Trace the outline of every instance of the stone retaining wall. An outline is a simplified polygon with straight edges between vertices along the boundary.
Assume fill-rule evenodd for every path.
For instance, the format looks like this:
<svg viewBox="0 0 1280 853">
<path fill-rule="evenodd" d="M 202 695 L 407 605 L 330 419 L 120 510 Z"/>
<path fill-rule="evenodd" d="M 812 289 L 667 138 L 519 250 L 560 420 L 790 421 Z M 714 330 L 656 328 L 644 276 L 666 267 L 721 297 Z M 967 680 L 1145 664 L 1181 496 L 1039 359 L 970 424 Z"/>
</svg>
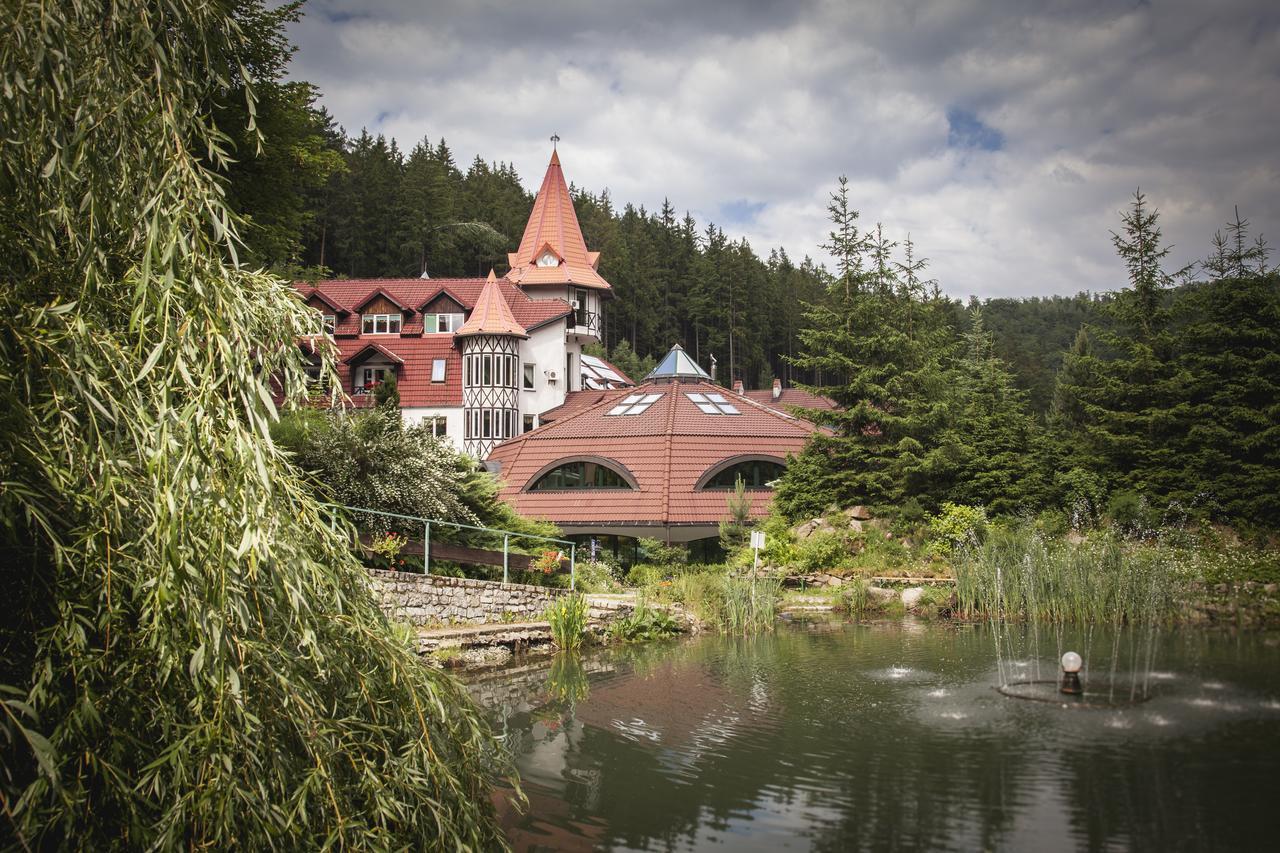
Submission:
<svg viewBox="0 0 1280 853">
<path fill-rule="evenodd" d="M 543 587 L 431 575 L 375 570 L 370 570 L 374 590 L 389 618 L 417 626 L 432 625 L 477 624 L 507 621 L 528 621 L 538 619 L 549 604 L 567 591 Z"/>
</svg>

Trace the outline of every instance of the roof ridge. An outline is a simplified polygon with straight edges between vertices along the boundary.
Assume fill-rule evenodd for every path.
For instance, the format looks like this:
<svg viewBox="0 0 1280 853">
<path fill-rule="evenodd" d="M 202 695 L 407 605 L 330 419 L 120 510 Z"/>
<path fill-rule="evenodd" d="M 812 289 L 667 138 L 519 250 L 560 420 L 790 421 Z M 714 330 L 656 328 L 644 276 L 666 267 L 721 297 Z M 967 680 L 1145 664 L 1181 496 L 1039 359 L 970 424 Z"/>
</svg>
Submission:
<svg viewBox="0 0 1280 853">
<path fill-rule="evenodd" d="M 670 518 L 670 490 L 672 462 L 672 440 L 675 423 L 675 411 L 680 382 L 678 378 L 674 378 L 671 382 L 672 389 L 669 395 L 667 422 L 664 439 L 664 452 L 666 463 L 664 475 L 664 482 L 669 485 L 663 492 L 663 518 Z M 669 533 L 668 531 L 668 544 L 670 544 Z"/>
</svg>

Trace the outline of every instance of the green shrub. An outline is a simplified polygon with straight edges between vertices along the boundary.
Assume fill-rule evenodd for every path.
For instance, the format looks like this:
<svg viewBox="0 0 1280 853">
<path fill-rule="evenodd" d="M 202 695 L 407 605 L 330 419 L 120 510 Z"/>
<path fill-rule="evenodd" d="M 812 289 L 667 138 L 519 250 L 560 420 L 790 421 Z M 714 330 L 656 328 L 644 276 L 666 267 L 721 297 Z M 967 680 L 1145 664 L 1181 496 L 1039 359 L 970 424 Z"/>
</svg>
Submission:
<svg viewBox="0 0 1280 853">
<path fill-rule="evenodd" d="M 626 585 L 641 588 L 655 585 L 666 577 L 666 573 L 662 567 L 650 564 L 635 564 L 628 572 L 626 578 Z"/>
<path fill-rule="evenodd" d="M 1101 510 L 1106 492 L 1106 485 L 1103 479 L 1093 472 L 1079 467 L 1075 467 L 1067 471 L 1059 473 L 1055 478 L 1055 488 L 1059 495 L 1059 504 L 1069 508 L 1070 521 L 1072 528 L 1082 530 L 1092 526 L 1096 520 L 1097 513 Z"/>
<path fill-rule="evenodd" d="M 673 617 L 664 610 L 652 607 L 641 596 L 635 609 L 629 614 L 611 623 L 607 631 L 609 638 L 614 641 L 625 642 L 641 642 L 666 637 L 679 633 L 680 629 Z"/>
<path fill-rule="evenodd" d="M 598 593 L 616 590 L 619 586 L 616 576 L 615 568 L 606 560 L 598 559 L 581 562 L 576 565 L 576 585 L 579 590 L 588 593 Z"/>
<path fill-rule="evenodd" d="M 582 644 L 588 618 L 588 606 L 585 596 L 579 593 L 572 593 L 560 597 L 549 606 L 543 615 L 549 623 L 554 644 L 563 651 L 572 651 L 578 649 Z"/>
<path fill-rule="evenodd" d="M 687 547 L 679 544 L 671 545 L 664 544 L 657 539 L 649 538 L 642 538 L 638 542 L 642 559 L 641 562 L 668 568 L 674 568 L 688 563 L 689 556 Z"/>
<path fill-rule="evenodd" d="M 1134 535 L 1152 532 L 1160 524 L 1159 520 L 1144 496 L 1132 491 L 1121 491 L 1113 494 L 1107 503 L 1107 514 L 1114 525 L 1127 534 Z"/>
<path fill-rule="evenodd" d="M 836 533 L 827 531 L 819 531 L 800 541 L 794 548 L 795 561 L 793 566 L 802 573 L 809 573 L 834 570 L 847 564 L 853 556 L 846 538 Z"/>
<path fill-rule="evenodd" d="M 976 546 L 980 543 L 988 524 L 985 510 L 981 507 L 968 506 L 945 502 L 940 513 L 929 518 L 928 527 L 931 539 L 931 552 L 944 556 L 963 548 Z"/>
</svg>

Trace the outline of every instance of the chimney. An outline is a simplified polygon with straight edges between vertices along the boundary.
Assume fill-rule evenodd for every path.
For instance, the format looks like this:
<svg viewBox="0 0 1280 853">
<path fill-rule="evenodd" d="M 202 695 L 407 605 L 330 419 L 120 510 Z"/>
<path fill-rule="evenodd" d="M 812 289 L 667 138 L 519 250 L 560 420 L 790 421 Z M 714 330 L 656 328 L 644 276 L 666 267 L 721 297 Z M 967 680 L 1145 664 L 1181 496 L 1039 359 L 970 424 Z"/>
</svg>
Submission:
<svg viewBox="0 0 1280 853">
<path fill-rule="evenodd" d="M 735 393 L 740 395 L 744 393 L 744 385 L 742 379 L 735 379 L 733 383 L 733 390 Z"/>
<path fill-rule="evenodd" d="M 781 380 L 777 378 L 773 379 L 772 392 L 772 399 L 777 400 L 781 397 L 782 389 Z"/>
</svg>

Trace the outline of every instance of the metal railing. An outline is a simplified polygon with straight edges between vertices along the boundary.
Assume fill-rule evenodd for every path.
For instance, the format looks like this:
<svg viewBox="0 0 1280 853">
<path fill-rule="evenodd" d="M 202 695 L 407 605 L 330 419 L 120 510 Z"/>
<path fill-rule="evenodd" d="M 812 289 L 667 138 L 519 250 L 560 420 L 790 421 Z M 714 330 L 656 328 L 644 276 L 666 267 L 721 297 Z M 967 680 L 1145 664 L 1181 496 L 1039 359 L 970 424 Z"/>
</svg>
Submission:
<svg viewBox="0 0 1280 853">
<path fill-rule="evenodd" d="M 436 519 L 430 519 L 364 508 L 325 503 L 324 506 L 352 513 L 363 513 L 422 524 L 424 536 L 423 545 L 423 562 L 424 574 L 430 575 L 430 552 L 431 530 L 433 525 L 462 530 L 470 530 L 503 536 L 503 583 L 509 583 L 509 571 L 510 543 L 513 538 L 540 541 L 569 546 L 570 574 L 570 590 L 576 590 L 576 542 L 533 534 L 510 531 Z"/>
</svg>

